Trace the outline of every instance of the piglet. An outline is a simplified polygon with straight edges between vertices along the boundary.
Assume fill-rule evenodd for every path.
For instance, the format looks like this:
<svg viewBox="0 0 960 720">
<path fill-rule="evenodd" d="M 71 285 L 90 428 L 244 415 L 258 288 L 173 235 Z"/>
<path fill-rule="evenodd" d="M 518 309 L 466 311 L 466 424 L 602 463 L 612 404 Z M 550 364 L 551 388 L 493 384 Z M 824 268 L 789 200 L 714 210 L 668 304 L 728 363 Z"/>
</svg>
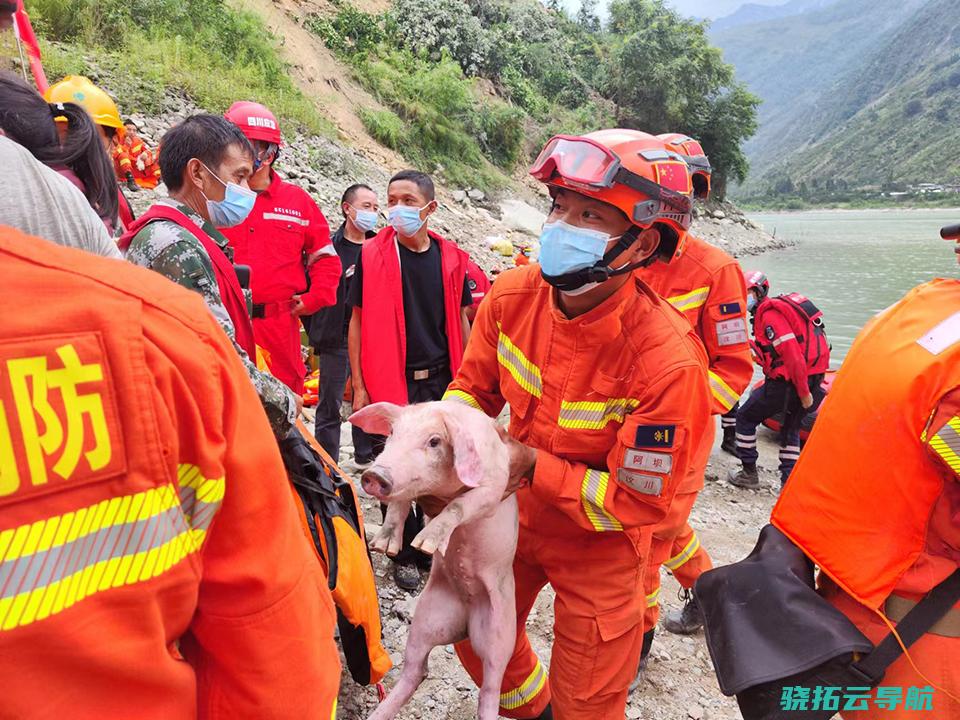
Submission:
<svg viewBox="0 0 960 720">
<path fill-rule="evenodd" d="M 408 636 L 402 673 L 391 693 L 371 716 L 370 720 L 391 720 L 407 702 L 427 675 L 429 653 L 434 647 L 454 643 L 468 638 L 483 664 L 483 680 L 479 696 L 478 719 L 497 720 L 501 682 L 516 640 L 516 611 L 512 565 L 517 543 L 518 513 L 515 495 L 502 499 L 508 482 L 509 452 L 493 420 L 481 412 L 458 402 L 440 401 L 404 407 L 379 402 L 354 413 L 349 421 L 369 433 L 390 436 L 381 455 L 360 479 L 365 491 L 388 505 L 384 521 L 370 548 L 394 556 L 401 550 L 404 520 L 416 500 L 429 520 L 411 545 L 433 556 L 431 574 L 420 597 Z"/>
</svg>

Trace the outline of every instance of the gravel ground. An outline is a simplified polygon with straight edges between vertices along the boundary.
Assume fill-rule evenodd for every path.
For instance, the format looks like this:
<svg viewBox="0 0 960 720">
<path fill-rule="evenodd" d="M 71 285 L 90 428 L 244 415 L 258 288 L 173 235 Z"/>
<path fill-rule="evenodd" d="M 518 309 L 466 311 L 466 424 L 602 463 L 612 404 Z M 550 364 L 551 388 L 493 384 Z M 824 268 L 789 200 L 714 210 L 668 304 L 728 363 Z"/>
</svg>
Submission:
<svg viewBox="0 0 960 720">
<path fill-rule="evenodd" d="M 686 637 L 673 635 L 661 629 L 656 634 L 644 683 L 630 698 L 626 718 L 653 720 L 739 720 L 735 700 L 721 696 L 702 634 Z M 692 513 L 691 522 L 717 566 L 743 559 L 752 549 L 761 527 L 767 522 L 779 488 L 776 442 L 772 433 L 760 431 L 761 490 L 749 491 L 730 486 L 724 479 L 729 469 L 738 466 L 734 459 L 715 448 L 707 470 L 706 485 Z M 398 718 L 402 720 L 421 719 L 471 720 L 476 717 L 477 689 L 458 661 L 451 646 L 432 651 L 428 677 Z M 388 690 L 395 683 L 402 661 L 408 629 L 416 607 L 416 596 L 400 590 L 393 584 L 391 566 L 382 555 L 373 556 L 380 596 L 384 643 L 395 665 L 384 681 Z M 545 663 L 549 661 L 553 618 L 553 593 L 549 586 L 541 594 L 527 624 L 533 646 Z M 345 674 L 341 686 L 338 717 L 342 720 L 360 720 L 368 716 L 378 703 L 375 689 L 358 686 Z M 682 606 L 677 583 L 664 570 L 661 617 Z M 340 462 L 343 470 L 355 480 L 359 474 L 350 445 L 349 426 L 345 424 Z M 381 522 L 379 507 L 368 497 L 362 497 L 366 526 L 372 530 Z"/>
</svg>

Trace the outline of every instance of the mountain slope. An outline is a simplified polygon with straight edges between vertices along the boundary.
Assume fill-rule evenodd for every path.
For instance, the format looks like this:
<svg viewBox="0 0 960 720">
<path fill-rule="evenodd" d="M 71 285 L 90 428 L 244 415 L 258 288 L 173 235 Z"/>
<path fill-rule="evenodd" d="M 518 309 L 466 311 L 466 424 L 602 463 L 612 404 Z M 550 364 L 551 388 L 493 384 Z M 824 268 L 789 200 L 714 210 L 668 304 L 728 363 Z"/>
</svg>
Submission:
<svg viewBox="0 0 960 720">
<path fill-rule="evenodd" d="M 714 33 L 726 29 L 798 15 L 813 9 L 824 8 L 841 0 L 791 0 L 782 4 L 776 5 L 762 5 L 755 3 L 744 4 L 733 13 L 715 20 L 710 27 Z"/>
<path fill-rule="evenodd" d="M 924 4 L 924 0 L 844 0 L 824 8 L 817 8 L 798 15 L 711 32 L 711 41 L 723 50 L 725 60 L 736 67 L 738 78 L 764 100 L 759 113 L 760 130 L 744 147 L 753 168 L 747 186 L 753 186 L 770 168 L 792 152 L 810 142 L 814 135 L 809 124 L 798 122 L 798 117 L 807 115 L 807 109 L 813 109 L 837 79 L 869 57 Z"/>
<path fill-rule="evenodd" d="M 790 177 L 794 182 L 822 177 L 842 179 L 852 186 L 893 183 L 945 182 L 960 179 L 960 127 L 954 113 L 960 105 L 960 9 L 955 0 L 930 0 L 859 68 L 848 73 L 809 113 L 805 123 L 813 129 L 812 142 L 773 170 L 773 174 Z"/>
</svg>

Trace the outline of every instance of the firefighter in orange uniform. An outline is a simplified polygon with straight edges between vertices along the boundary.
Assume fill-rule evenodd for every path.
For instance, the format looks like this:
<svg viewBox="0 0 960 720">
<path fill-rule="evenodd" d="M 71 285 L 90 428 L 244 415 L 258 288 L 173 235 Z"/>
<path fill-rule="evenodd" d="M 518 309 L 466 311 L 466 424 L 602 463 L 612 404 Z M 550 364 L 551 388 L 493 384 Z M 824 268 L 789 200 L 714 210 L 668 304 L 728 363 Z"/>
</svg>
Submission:
<svg viewBox="0 0 960 720">
<path fill-rule="evenodd" d="M 899 302 L 873 319 L 859 335 L 838 373 L 812 433 L 773 512 L 772 521 L 821 569 L 821 592 L 875 644 L 889 632 L 880 614 L 896 623 L 935 586 L 960 567 L 960 280 L 937 279 L 915 288 Z M 888 670 L 881 684 L 907 690 L 932 684 L 960 698 L 960 606 L 959 602 L 908 650 L 920 674 L 903 655 Z M 942 692 L 935 692 L 930 713 L 913 712 L 904 699 L 895 710 L 881 709 L 871 700 L 867 710 L 844 715 L 858 720 L 959 717 L 960 703 Z"/>
<path fill-rule="evenodd" d="M 670 263 L 656 262 L 637 271 L 638 277 L 687 317 L 706 349 L 709 363 L 708 373 L 714 415 L 723 415 L 730 412 L 749 384 L 753 371 L 746 314 L 746 290 L 741 269 L 735 259 L 717 247 L 687 233 L 683 237 Z M 660 566 L 666 566 L 684 590 L 685 604 L 681 611 L 668 615 L 663 624 L 665 629 L 673 633 L 692 634 L 703 626 L 702 616 L 689 591 L 700 574 L 712 567 L 711 560 L 688 522 L 689 514 L 704 483 L 705 464 L 688 477 L 678 489 L 669 514 L 654 530 L 645 590 L 647 606 L 642 667 L 650 649 L 659 616 Z M 658 136 L 675 152 L 683 156 L 691 168 L 695 195 L 704 199 L 709 197 L 711 167 L 700 143 L 684 135 L 671 134 Z M 734 428 L 724 426 L 724 435 L 732 437 Z"/>
<path fill-rule="evenodd" d="M 125 134 L 123 142 L 130 160 L 132 174 L 137 186 L 149 189 L 156 188 L 161 180 L 161 173 L 158 162 L 158 154 L 151 151 L 139 134 L 139 128 L 133 120 L 128 119 L 124 122 Z"/>
<path fill-rule="evenodd" d="M 504 679 L 500 711 L 505 717 L 575 720 L 623 720 L 628 687 L 640 658 L 644 611 L 643 578 L 653 525 L 665 519 L 678 486 L 709 450 L 710 398 L 703 347 L 687 322 L 632 273 L 655 256 L 670 259 L 691 218 L 691 180 L 685 163 L 665 158 L 664 144 L 651 135 L 631 130 L 606 130 L 579 137 L 556 136 L 546 146 L 530 172 L 549 187 L 554 203 L 540 241 L 540 264 L 503 272 L 480 308 L 461 369 L 444 397 L 468 403 L 496 417 L 506 403 L 510 406 L 511 489 L 519 489 L 520 525 L 515 567 L 519 638 Z M 550 677 L 531 648 L 525 629 L 526 619 L 541 589 L 550 582 L 557 595 Z M 476 681 L 483 668 L 466 641 L 456 651 Z"/>
<path fill-rule="evenodd" d="M 68 249 L 2 227 L 0 231 L 0 271 L 5 279 L 0 295 L 6 317 L 0 329 L 0 668 L 3 678 L 3 716 L 21 718 L 262 718 L 333 717 L 341 672 L 333 636 L 335 613 L 326 580 L 299 526 L 278 449 L 256 394 L 232 346 L 198 296 L 149 271 Z"/>
</svg>

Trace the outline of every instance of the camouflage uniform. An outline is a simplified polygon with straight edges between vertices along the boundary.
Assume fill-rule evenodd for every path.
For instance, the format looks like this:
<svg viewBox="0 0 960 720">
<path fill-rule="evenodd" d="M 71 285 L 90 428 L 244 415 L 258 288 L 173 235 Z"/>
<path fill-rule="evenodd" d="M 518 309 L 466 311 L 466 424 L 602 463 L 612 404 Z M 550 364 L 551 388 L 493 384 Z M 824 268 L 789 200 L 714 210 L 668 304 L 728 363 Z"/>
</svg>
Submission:
<svg viewBox="0 0 960 720">
<path fill-rule="evenodd" d="M 233 343 L 260 398 L 275 435 L 283 439 L 296 420 L 296 400 L 290 390 L 281 382 L 268 373 L 260 371 L 236 341 L 234 325 L 222 301 L 211 261 L 206 251 L 192 234 L 170 221 L 158 220 L 150 223 L 133 238 L 126 252 L 127 260 L 141 266 L 152 269 L 177 283 L 202 295 L 212 314 Z M 225 237 L 208 222 L 187 206 L 169 199 L 159 201 L 176 208 L 192 220 L 219 245 L 232 261 L 232 251 Z"/>
</svg>

